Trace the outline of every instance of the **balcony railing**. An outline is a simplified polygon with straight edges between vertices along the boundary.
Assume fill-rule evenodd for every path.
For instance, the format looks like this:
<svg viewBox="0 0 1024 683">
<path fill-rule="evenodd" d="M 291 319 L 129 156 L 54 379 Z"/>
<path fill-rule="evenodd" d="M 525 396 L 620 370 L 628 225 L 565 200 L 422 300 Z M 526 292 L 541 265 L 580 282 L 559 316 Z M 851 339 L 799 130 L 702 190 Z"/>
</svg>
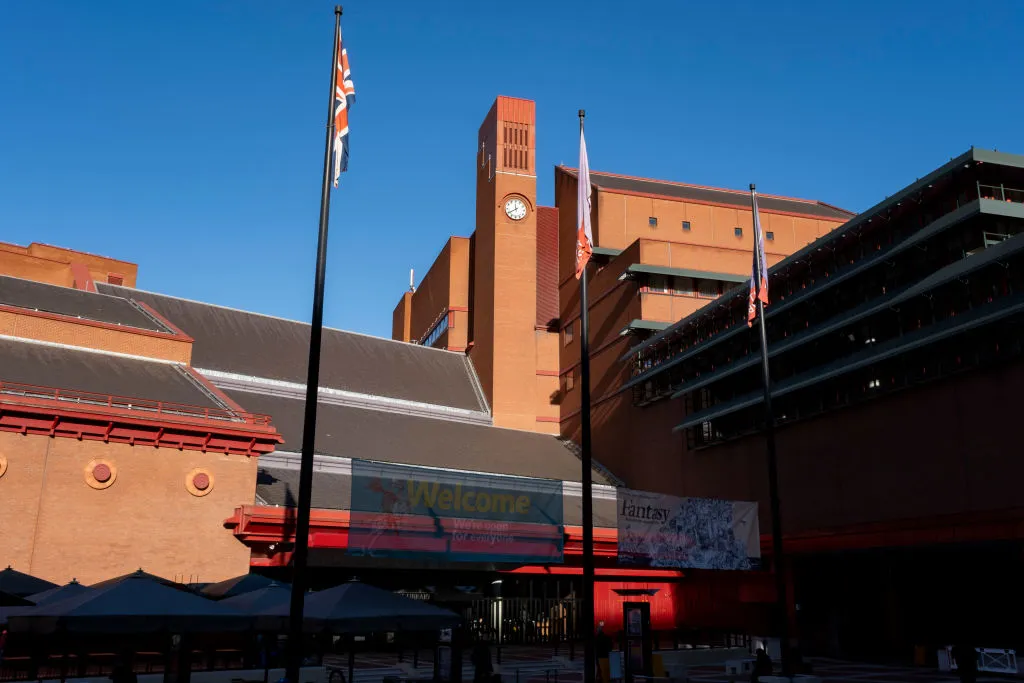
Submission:
<svg viewBox="0 0 1024 683">
<path fill-rule="evenodd" d="M 9 397 L 60 402 L 70 404 L 130 411 L 138 411 L 157 415 L 232 422 L 255 426 L 268 427 L 272 423 L 269 416 L 228 409 L 191 405 L 164 401 L 116 396 L 83 391 L 62 389 L 11 382 L 0 382 L 0 398 Z"/>
<path fill-rule="evenodd" d="M 1016 203 L 1024 203 L 1024 190 L 1006 187 L 1003 185 L 984 185 L 979 182 L 977 186 L 979 198 L 1000 201 Z"/>
</svg>

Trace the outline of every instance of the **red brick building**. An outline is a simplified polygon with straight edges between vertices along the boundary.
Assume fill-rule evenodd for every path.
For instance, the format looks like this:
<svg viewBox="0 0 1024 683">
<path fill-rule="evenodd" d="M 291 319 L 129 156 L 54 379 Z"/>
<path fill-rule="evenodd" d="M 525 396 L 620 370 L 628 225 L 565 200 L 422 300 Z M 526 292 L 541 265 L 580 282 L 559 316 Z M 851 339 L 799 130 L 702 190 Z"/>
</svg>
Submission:
<svg viewBox="0 0 1024 683">
<path fill-rule="evenodd" d="M 971 149 L 774 266 L 769 272 L 771 303 L 766 314 L 776 416 L 782 518 L 801 635 L 810 651 L 862 656 L 908 656 L 913 645 L 942 646 L 960 637 L 982 646 L 1019 648 L 1024 641 L 1016 577 L 1022 572 L 1024 513 L 1018 483 L 1023 476 L 1015 425 L 1024 369 L 1021 363 L 1024 296 L 1024 157 Z M 634 348 L 624 357 L 632 377 L 625 387 L 635 410 L 634 426 L 672 441 L 671 455 L 681 494 L 761 501 L 762 529 L 769 529 L 759 342 L 746 325 L 746 293 L 742 286 Z M 615 473 L 633 453 L 604 463 Z"/>
<path fill-rule="evenodd" d="M 535 600 L 544 613 L 578 602 L 580 541 L 580 460 L 571 439 L 574 416 L 574 290 L 563 242 L 566 213 L 536 204 L 534 103 L 499 97 L 478 132 L 476 231 L 468 238 L 452 237 L 416 291 L 405 293 L 394 314 L 395 342 L 336 330 L 325 330 L 310 543 L 313 582 L 335 582 L 357 571 L 372 571 L 375 581 L 410 590 L 475 585 L 484 599 L 501 573 L 506 599 Z M 217 581 L 251 568 L 284 574 L 291 557 L 309 326 L 300 323 L 134 289 L 137 267 L 127 262 L 35 245 L 7 248 L 0 284 L 0 511 L 20 524 L 0 541 L 0 560 L 49 580 L 90 582 L 139 568 L 180 580 Z M 637 336 L 662 328 L 742 277 L 750 220 L 740 193 L 595 173 L 597 258 L 603 265 L 595 281 L 596 382 L 617 383 L 623 368 L 613 362 Z M 346 555 L 352 466 L 353 459 L 422 465 L 443 471 L 536 477 L 564 482 L 565 564 L 509 567 L 367 560 Z M 656 629 L 688 625 L 738 627 L 761 614 L 771 598 L 764 575 L 684 577 L 680 572 L 622 570 L 615 565 L 615 487 L 635 473 L 595 465 L 595 517 L 599 570 L 598 615 L 616 625 L 622 588 L 657 591 L 653 612 Z M 772 197 L 766 201 L 773 261 L 842 221 L 848 214 L 820 203 Z M 572 170 L 555 169 L 557 204 L 575 191 Z M 598 431 L 611 447 L 614 418 L 599 412 Z M 603 390 L 594 394 L 599 407 L 631 408 Z M 583 628 L 569 611 L 559 620 L 561 632 Z M 653 489 L 672 492 L 674 483 L 667 478 Z"/>
<path fill-rule="evenodd" d="M 493 412 L 495 424 L 577 438 L 579 403 L 579 307 L 574 259 L 576 179 L 573 169 L 554 168 L 555 207 L 537 206 L 535 103 L 527 100 L 499 96 L 477 132 L 476 229 L 467 237 L 451 236 L 416 289 L 403 294 L 393 314 L 393 339 L 468 353 Z M 628 421 L 629 401 L 623 402 L 621 388 L 629 376 L 619 359 L 632 343 L 694 311 L 749 275 L 752 218 L 747 193 L 715 188 L 593 172 L 595 260 L 600 264 L 590 302 L 593 324 L 592 357 L 596 457 L 601 461 L 603 448 L 617 449 L 628 432 L 606 423 Z M 761 202 L 769 262 L 774 263 L 853 217 L 852 213 L 818 202 L 765 195 Z M 676 482 L 662 480 L 660 488 L 647 476 L 642 487 L 670 492 Z"/>
<path fill-rule="evenodd" d="M 786 541 L 792 552 L 793 615 L 809 648 L 833 653 L 906 652 L 911 644 L 941 643 L 957 620 L 994 624 L 989 645 L 1013 629 L 1014 598 L 974 600 L 979 585 L 1011 596 L 1024 519 L 1014 493 L 1018 477 L 1009 427 L 1018 386 L 1021 229 L 1024 161 L 1015 156 L 972 150 L 857 217 L 820 202 L 762 195 L 772 286 L 769 326 L 780 421 L 779 441 Z M 313 583 L 330 583 L 361 573 L 384 585 L 429 593 L 473 610 L 501 579 L 505 597 L 557 619 L 562 633 L 583 628 L 570 617 L 579 595 L 580 495 L 577 289 L 572 261 L 576 181 L 573 169 L 554 168 L 555 207 L 537 207 L 534 103 L 499 97 L 478 132 L 476 230 L 448 241 L 417 289 L 404 294 L 394 312 L 393 340 L 325 329 L 310 543 Z M 306 370 L 307 324 L 136 290 L 133 264 L 34 245 L 7 249 L 0 278 L 0 515 L 18 522 L 0 540 L 0 561 L 51 580 L 89 582 L 138 568 L 182 580 L 216 581 L 252 568 L 285 576 L 291 553 Z M 595 265 L 590 274 L 599 615 L 616 628 L 622 589 L 650 591 L 655 628 L 693 627 L 763 632 L 774 596 L 768 572 L 630 571 L 615 566 L 615 487 L 761 502 L 761 529 L 770 529 L 755 371 L 757 345 L 741 319 L 751 244 L 749 198 L 742 192 L 593 172 Z M 439 471 L 536 477 L 563 482 L 565 563 L 516 566 L 373 560 L 347 554 L 352 464 L 355 459 L 427 466 Z"/>
</svg>

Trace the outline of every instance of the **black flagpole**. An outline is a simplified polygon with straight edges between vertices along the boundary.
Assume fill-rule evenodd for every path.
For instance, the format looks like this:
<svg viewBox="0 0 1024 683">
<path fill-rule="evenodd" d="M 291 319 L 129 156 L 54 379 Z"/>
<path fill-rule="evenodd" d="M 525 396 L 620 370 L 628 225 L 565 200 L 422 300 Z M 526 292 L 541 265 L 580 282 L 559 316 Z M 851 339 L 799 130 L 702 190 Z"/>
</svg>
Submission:
<svg viewBox="0 0 1024 683">
<path fill-rule="evenodd" d="M 581 358 L 581 429 L 582 477 L 583 577 L 583 623 L 586 630 L 584 642 L 584 683 L 594 683 L 596 665 L 594 611 L 594 583 L 595 579 L 593 533 L 591 427 L 588 299 L 587 293 L 587 261 L 580 278 Z M 585 110 L 578 111 L 581 137 L 584 129 Z M 577 220 L 584 220 L 581 215 Z"/>
<path fill-rule="evenodd" d="M 318 390 L 320 367 L 331 181 L 331 151 L 334 134 L 334 106 L 336 73 L 339 56 L 341 6 L 335 6 L 335 26 L 325 153 L 323 170 L 312 318 L 311 322 L 300 474 L 299 480 L 298 503 L 291 592 L 286 680 L 290 683 L 298 683 L 303 653 L 304 597 L 308 586 L 307 575 L 308 545 L 316 427 Z"/>
<path fill-rule="evenodd" d="M 773 559 L 777 596 L 777 626 L 780 642 L 781 665 L 784 674 L 792 675 L 790 658 L 788 606 L 779 493 L 775 433 L 775 421 L 771 397 L 771 385 L 768 356 L 766 327 L 763 302 L 758 296 L 756 302 L 760 343 L 763 386 L 763 397 L 765 412 L 765 436 L 766 440 L 770 504 L 772 524 Z M 760 288 L 761 254 L 758 241 L 763 239 L 759 233 L 754 233 L 754 251 L 756 264 L 755 279 Z M 752 215 L 756 216 L 757 209 L 755 184 L 750 184 Z M 767 267 L 765 263 L 764 268 L 766 273 Z"/>
</svg>

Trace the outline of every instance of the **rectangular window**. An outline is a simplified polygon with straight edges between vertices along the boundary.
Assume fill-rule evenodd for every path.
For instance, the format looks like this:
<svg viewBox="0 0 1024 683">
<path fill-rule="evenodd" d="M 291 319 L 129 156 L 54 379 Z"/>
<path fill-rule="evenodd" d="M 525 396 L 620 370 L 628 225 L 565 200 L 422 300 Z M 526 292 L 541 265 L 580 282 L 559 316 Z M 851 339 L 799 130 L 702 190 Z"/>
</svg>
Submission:
<svg viewBox="0 0 1024 683">
<path fill-rule="evenodd" d="M 124 278 L 121 274 L 113 273 L 108 273 L 108 277 L 107 280 L 109 284 L 121 286 L 124 282 Z"/>
<path fill-rule="evenodd" d="M 691 225 L 690 221 L 682 221 L 682 230 L 685 232 L 690 232 L 691 230 Z"/>
<path fill-rule="evenodd" d="M 735 227 L 734 230 L 734 235 L 737 237 L 742 237 L 743 235 L 743 229 L 740 227 Z"/>
<path fill-rule="evenodd" d="M 657 217 L 649 217 L 649 227 L 657 227 L 658 223 L 658 221 Z"/>
<path fill-rule="evenodd" d="M 771 231 L 766 231 L 765 236 L 766 240 L 771 241 L 775 240 L 774 239 L 774 233 Z"/>
<path fill-rule="evenodd" d="M 573 340 L 574 323 L 571 323 L 570 325 L 563 329 L 563 342 L 566 346 L 570 344 Z"/>
<path fill-rule="evenodd" d="M 663 275 L 650 275 L 648 282 L 648 292 L 667 293 L 668 291 L 668 278 Z"/>
<path fill-rule="evenodd" d="M 720 288 L 718 280 L 698 280 L 698 293 L 701 298 L 716 298 L 720 293 Z"/>
<path fill-rule="evenodd" d="M 572 370 L 565 375 L 565 388 L 567 392 L 572 390 L 574 387 L 574 378 L 575 370 Z"/>
<path fill-rule="evenodd" d="M 420 342 L 421 345 L 433 347 L 438 341 L 449 329 L 450 314 L 445 314 L 435 325 L 427 335 Z"/>
</svg>

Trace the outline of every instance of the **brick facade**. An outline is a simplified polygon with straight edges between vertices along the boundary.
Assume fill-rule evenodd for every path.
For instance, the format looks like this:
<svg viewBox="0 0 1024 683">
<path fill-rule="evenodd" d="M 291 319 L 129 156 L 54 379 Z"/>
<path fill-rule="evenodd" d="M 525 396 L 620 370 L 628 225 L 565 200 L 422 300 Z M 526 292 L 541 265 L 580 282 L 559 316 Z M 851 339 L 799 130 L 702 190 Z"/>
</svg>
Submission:
<svg viewBox="0 0 1024 683">
<path fill-rule="evenodd" d="M 179 334 L 167 334 L 61 316 L 0 305 L 0 335 L 119 353 L 187 364 L 191 361 L 192 341 L 189 337 Z"/>
<path fill-rule="evenodd" d="M 86 282 L 76 282 L 75 270 L 87 272 L 91 280 L 135 287 L 137 277 L 137 265 L 129 262 L 34 242 L 26 247 L 0 242 L 0 273 L 44 283 L 86 289 Z M 72 268 L 79 265 L 83 268 Z"/>
<path fill-rule="evenodd" d="M 579 392 L 579 317 L 578 284 L 575 278 L 576 172 L 558 166 L 554 176 L 556 208 L 536 206 L 535 105 L 531 101 L 499 96 L 479 129 L 476 152 L 476 230 L 470 239 L 453 237 L 443 248 L 415 294 L 405 294 L 394 311 L 393 338 L 416 343 L 424 340 L 444 310 L 456 307 L 453 282 L 467 282 L 466 312 L 450 318 L 450 330 L 442 337 L 429 337 L 432 345 L 454 351 L 467 349 L 492 408 L 494 424 L 578 438 Z M 599 174 L 613 185 L 631 184 L 655 190 L 643 192 L 609 188 L 595 181 L 593 225 L 596 246 L 621 252 L 597 275 L 591 293 L 592 398 L 596 416 L 607 415 L 602 425 L 595 424 L 595 457 L 602 462 L 632 461 L 616 449 L 621 435 L 597 435 L 600 429 L 625 431 L 633 407 L 615 397 L 628 376 L 619 358 L 636 339 L 622 334 L 633 320 L 668 324 L 688 315 L 722 293 L 722 284 L 707 292 L 654 291 L 625 277 L 628 265 L 641 264 L 749 277 L 752 245 L 752 215 L 740 192 Z M 776 206 L 761 207 L 762 226 L 768 235 L 766 249 L 770 265 L 846 221 L 846 212 L 811 201 L 773 197 Z M 504 214 L 505 201 L 520 196 L 528 206 L 526 217 L 515 221 Z M 466 261 L 455 257 L 454 244 L 470 243 Z M 573 338 L 566 342 L 565 330 L 575 330 Z M 692 199 L 679 198 L 680 192 L 694 194 Z"/>
<path fill-rule="evenodd" d="M 60 584 L 75 578 L 86 585 L 141 568 L 164 577 L 198 581 L 217 581 L 248 572 L 250 550 L 227 532 L 213 533 L 241 502 L 252 501 L 255 488 L 257 458 L 164 448 L 157 448 L 0 432 L 0 451 L 9 465 L 0 480 L 0 518 L 19 522 L 5 525 L 0 538 L 0 556 L 17 569 Z M 108 463 L 116 473 L 113 485 L 98 490 L 87 483 L 87 466 L 98 459 Z M 210 473 L 213 483 L 209 495 L 195 496 L 187 488 L 187 476 L 198 468 Z"/>
</svg>

